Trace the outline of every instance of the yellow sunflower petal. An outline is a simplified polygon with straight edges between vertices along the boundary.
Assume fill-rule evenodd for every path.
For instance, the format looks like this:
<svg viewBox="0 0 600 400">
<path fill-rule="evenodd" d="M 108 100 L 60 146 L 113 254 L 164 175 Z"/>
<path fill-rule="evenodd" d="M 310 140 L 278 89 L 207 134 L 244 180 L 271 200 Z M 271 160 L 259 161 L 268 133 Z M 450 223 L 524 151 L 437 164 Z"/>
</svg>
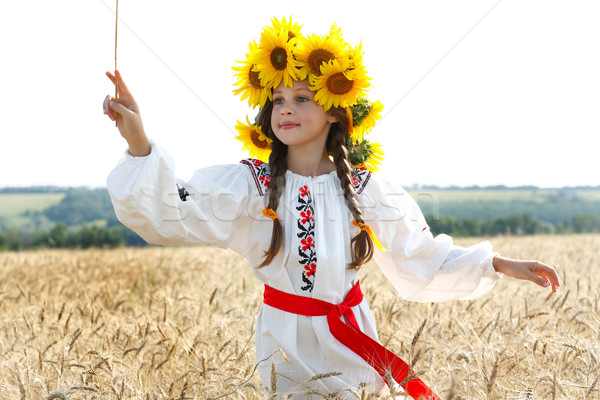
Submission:
<svg viewBox="0 0 600 400">
<path fill-rule="evenodd" d="M 283 31 L 287 32 L 289 38 L 300 37 L 302 33 L 300 33 L 302 26 L 292 22 L 292 17 L 291 14 L 288 22 L 285 17 L 280 22 L 277 18 L 273 17 L 271 21 L 273 26 L 273 31 Z"/>
<path fill-rule="evenodd" d="M 364 67 L 363 60 L 364 53 L 362 49 L 362 40 L 358 46 L 353 49 L 348 53 L 348 57 L 350 61 L 350 68 L 361 72 L 360 73 L 366 74 L 366 71 Z"/>
<path fill-rule="evenodd" d="M 338 24 L 334 23 L 331 27 L 329 36 L 339 39 L 339 40 L 343 40 L 342 37 L 341 28 L 336 25 Z"/>
</svg>

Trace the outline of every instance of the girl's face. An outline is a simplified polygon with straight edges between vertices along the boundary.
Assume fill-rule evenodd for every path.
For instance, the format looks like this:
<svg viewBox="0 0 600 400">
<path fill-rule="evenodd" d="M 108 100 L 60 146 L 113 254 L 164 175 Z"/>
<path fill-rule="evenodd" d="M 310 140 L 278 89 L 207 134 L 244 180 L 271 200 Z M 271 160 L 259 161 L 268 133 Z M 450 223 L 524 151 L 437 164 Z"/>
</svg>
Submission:
<svg viewBox="0 0 600 400">
<path fill-rule="evenodd" d="M 311 148 L 320 151 L 316 146 L 324 148 L 331 124 L 337 122 L 336 118 L 330 113 L 324 111 L 323 107 L 314 102 L 314 91 L 309 90 L 308 81 L 293 81 L 293 87 L 285 87 L 283 82 L 273 91 L 273 108 L 271 116 L 271 127 L 276 137 L 289 147 L 293 146 Z"/>
</svg>

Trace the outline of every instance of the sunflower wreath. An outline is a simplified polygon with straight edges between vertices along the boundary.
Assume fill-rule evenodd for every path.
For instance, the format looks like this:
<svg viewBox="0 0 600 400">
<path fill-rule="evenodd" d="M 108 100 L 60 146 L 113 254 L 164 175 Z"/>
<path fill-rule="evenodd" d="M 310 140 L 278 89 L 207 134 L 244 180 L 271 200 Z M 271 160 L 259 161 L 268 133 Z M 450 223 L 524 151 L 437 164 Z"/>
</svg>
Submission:
<svg viewBox="0 0 600 400">
<path fill-rule="evenodd" d="M 264 27 L 258 44 L 254 41 L 249 44 L 249 50 L 244 61 L 235 61 L 240 64 L 231 68 L 237 72 L 234 94 L 241 95 L 241 101 L 246 99 L 252 108 L 263 107 L 267 99 L 272 100 L 272 90 L 283 81 L 285 86 L 292 86 L 292 81 L 308 79 L 310 90 L 315 92 L 314 101 L 328 110 L 332 107 L 340 107 L 345 109 L 351 123 L 346 134 L 346 146 L 348 150 L 350 163 L 355 167 L 364 167 L 371 171 L 377 171 L 383 160 L 383 151 L 379 144 L 368 141 L 366 137 L 381 117 L 383 106 L 379 101 L 370 102 L 366 96 L 371 83 L 363 64 L 362 44 L 356 47 L 351 46 L 343 40 L 341 29 L 334 24 L 327 35 L 319 36 L 315 34 L 308 36 L 301 35 L 301 26 L 289 20 L 272 18 L 272 26 Z M 238 122 L 236 129 L 239 134 L 236 138 L 243 142 L 243 149 L 248 150 L 250 156 L 267 162 L 271 151 L 271 140 L 261 131 L 260 127 L 253 123 L 246 116 L 246 123 Z"/>
</svg>

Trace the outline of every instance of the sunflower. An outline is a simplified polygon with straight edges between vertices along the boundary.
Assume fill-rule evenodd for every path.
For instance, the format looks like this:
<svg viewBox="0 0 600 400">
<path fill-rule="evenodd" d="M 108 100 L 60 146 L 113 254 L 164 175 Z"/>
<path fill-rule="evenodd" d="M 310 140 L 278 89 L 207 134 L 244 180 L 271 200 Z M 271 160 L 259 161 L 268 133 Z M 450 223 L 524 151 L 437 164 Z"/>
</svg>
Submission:
<svg viewBox="0 0 600 400">
<path fill-rule="evenodd" d="M 362 141 L 365 134 L 375 126 L 377 120 L 381 119 L 381 113 L 383 109 L 383 104 L 378 101 L 372 103 L 362 97 L 355 105 L 351 107 L 353 124 L 350 133 L 353 140 L 358 141 Z"/>
<path fill-rule="evenodd" d="M 369 86 L 369 79 L 364 72 L 364 68 L 354 69 L 350 69 L 350 59 L 344 59 L 340 62 L 337 60 L 332 60 L 321 66 L 321 76 L 309 76 L 310 89 L 316 92 L 314 99 L 317 103 L 323 106 L 326 111 L 333 106 L 336 107 L 349 107 L 356 103 L 358 97 L 364 96 Z"/>
<path fill-rule="evenodd" d="M 235 128 L 240 135 L 235 138 L 241 141 L 245 145 L 241 148 L 248 151 L 251 157 L 254 157 L 267 163 L 271 152 L 271 147 L 272 139 L 268 138 L 262 131 L 260 127 L 252 124 L 249 122 L 248 117 L 246 117 L 247 125 L 239 121 Z"/>
<path fill-rule="evenodd" d="M 377 143 L 372 143 L 366 140 L 363 140 L 359 142 L 355 142 L 350 151 L 348 158 L 351 165 L 357 168 L 364 167 L 368 169 L 369 171 L 374 172 L 378 171 L 378 167 L 382 164 L 384 154 L 381 145 Z"/>
<path fill-rule="evenodd" d="M 294 51 L 294 54 L 302 66 L 299 72 L 300 80 L 306 79 L 310 73 L 316 76 L 321 76 L 321 66 L 332 60 L 342 61 L 347 50 L 346 46 L 340 36 L 336 34 L 320 36 L 314 34 L 309 37 L 303 37 L 299 39 L 297 47 Z"/>
<path fill-rule="evenodd" d="M 235 61 L 243 65 L 231 67 L 235 71 L 239 71 L 235 75 L 238 79 L 234 86 L 240 86 L 232 92 L 236 95 L 242 93 L 241 101 L 248 98 L 248 102 L 251 107 L 255 108 L 258 104 L 261 108 L 265 103 L 268 96 L 270 99 L 270 92 L 263 87 L 259 78 L 259 72 L 255 71 L 255 60 L 258 49 L 256 42 L 251 42 L 249 46 L 249 51 L 246 57 L 246 61 Z"/>
<path fill-rule="evenodd" d="M 292 81 L 297 79 L 296 67 L 299 63 L 295 60 L 291 51 L 299 38 L 288 38 L 287 32 L 283 30 L 275 31 L 268 29 L 264 29 L 262 33 L 258 50 L 256 54 L 255 63 L 255 70 L 259 72 L 259 78 L 263 86 L 270 89 L 279 85 L 282 79 L 286 87 L 292 87 Z"/>
<path fill-rule="evenodd" d="M 292 17 L 290 14 L 289 22 L 287 22 L 285 16 L 280 23 L 275 16 L 272 20 L 273 30 L 276 32 L 282 31 L 286 31 L 289 39 L 296 37 L 300 37 L 301 35 L 300 31 L 303 26 L 292 22 Z"/>
</svg>

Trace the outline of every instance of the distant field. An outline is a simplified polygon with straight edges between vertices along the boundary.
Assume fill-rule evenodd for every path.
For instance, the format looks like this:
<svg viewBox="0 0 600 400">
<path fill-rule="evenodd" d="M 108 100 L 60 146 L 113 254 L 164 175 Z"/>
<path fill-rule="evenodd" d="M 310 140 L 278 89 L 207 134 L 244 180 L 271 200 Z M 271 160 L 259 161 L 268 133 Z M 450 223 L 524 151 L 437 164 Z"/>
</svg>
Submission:
<svg viewBox="0 0 600 400">
<path fill-rule="evenodd" d="M 12 193 L 8 193 L 6 194 L 0 194 L 0 217 L 14 217 L 28 210 L 37 211 L 41 211 L 60 202 L 64 196 L 64 193 Z"/>
</svg>

